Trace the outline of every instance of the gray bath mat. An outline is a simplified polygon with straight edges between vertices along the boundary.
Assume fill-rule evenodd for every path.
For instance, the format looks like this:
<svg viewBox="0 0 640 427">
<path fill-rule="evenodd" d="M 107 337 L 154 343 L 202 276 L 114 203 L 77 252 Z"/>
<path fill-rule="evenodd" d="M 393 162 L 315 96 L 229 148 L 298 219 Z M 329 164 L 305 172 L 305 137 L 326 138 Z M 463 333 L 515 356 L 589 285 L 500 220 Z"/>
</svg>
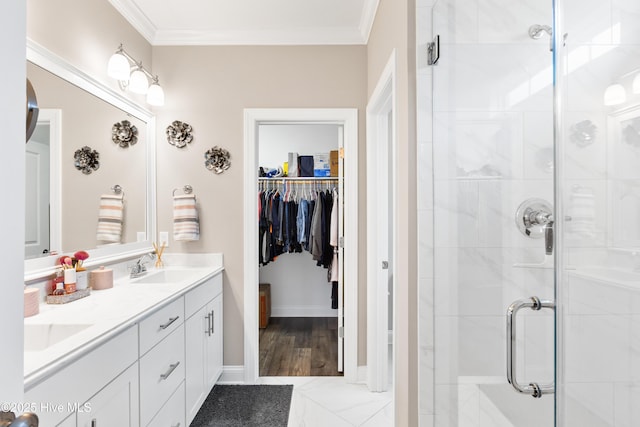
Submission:
<svg viewBox="0 0 640 427">
<path fill-rule="evenodd" d="M 288 421 L 293 385 L 216 385 L 205 401 L 190 427 L 286 427 Z"/>
</svg>

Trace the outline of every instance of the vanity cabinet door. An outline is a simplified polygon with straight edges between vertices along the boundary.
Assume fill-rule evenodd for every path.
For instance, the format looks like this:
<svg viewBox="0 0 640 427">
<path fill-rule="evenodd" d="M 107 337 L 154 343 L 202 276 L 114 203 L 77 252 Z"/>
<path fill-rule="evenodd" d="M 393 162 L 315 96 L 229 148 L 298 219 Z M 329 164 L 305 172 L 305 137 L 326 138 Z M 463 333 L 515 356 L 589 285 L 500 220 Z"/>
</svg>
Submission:
<svg viewBox="0 0 640 427">
<path fill-rule="evenodd" d="M 185 300 L 186 307 L 192 307 L 185 309 L 185 313 L 194 313 L 185 321 L 186 373 L 186 416 L 187 426 L 191 423 L 204 401 L 222 373 L 223 359 L 223 312 L 222 279 L 220 275 L 206 282 L 186 295 Z M 206 303 L 196 310 L 195 305 L 198 300 Z"/>
<path fill-rule="evenodd" d="M 223 314 L 222 295 L 219 295 L 208 304 L 206 308 L 211 317 L 211 335 L 207 336 L 206 345 L 207 349 L 206 358 L 206 364 L 207 378 L 206 382 L 209 390 L 213 387 L 222 373 L 223 359 L 223 343 L 222 316 Z"/>
<path fill-rule="evenodd" d="M 186 392 L 186 417 L 187 425 L 189 425 L 199 410 L 207 395 L 206 378 L 205 370 L 206 366 L 206 357 L 208 340 L 207 338 L 209 322 L 207 315 L 207 306 L 203 307 L 185 322 L 185 336 L 186 358 L 185 362 L 186 366 L 185 374 Z"/>
<path fill-rule="evenodd" d="M 138 363 L 135 363 L 90 399 L 81 407 L 77 411 L 77 427 L 139 427 L 139 412 L 138 395 L 139 391 L 138 378 Z"/>
</svg>

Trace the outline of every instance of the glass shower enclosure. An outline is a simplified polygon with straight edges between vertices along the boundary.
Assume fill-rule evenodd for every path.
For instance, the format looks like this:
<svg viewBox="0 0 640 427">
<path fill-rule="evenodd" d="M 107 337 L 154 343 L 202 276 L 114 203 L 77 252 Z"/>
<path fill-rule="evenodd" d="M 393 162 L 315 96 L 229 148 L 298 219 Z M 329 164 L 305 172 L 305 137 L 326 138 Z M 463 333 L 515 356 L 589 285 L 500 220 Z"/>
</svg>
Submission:
<svg viewBox="0 0 640 427">
<path fill-rule="evenodd" d="M 498 427 L 589 426 L 634 426 L 640 419 L 640 2 L 636 0 L 438 0 L 429 3 L 429 22 L 417 24 L 431 27 L 431 37 L 439 46 L 439 59 L 429 67 L 432 89 L 431 109 L 433 161 L 433 358 L 431 379 L 421 375 L 421 425 Z"/>
</svg>

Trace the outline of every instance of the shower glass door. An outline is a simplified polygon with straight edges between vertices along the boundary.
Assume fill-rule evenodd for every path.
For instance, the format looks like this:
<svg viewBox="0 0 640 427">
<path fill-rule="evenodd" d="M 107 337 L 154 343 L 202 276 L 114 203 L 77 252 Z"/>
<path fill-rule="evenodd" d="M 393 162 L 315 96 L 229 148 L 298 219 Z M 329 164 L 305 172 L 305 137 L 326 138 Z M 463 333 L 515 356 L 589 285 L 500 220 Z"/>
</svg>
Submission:
<svg viewBox="0 0 640 427">
<path fill-rule="evenodd" d="M 547 252 L 542 224 L 527 232 L 515 215 L 523 202 L 532 199 L 554 205 L 553 60 L 550 35 L 553 17 L 551 0 L 437 0 L 432 7 L 432 34 L 440 36 L 440 59 L 431 69 L 433 76 L 434 247 L 435 376 L 435 425 L 439 427 L 542 427 L 554 425 L 554 399 L 552 394 L 536 398 L 516 392 L 507 379 L 507 333 L 505 325 L 507 309 L 513 302 L 535 296 L 542 300 L 554 301 L 554 260 Z M 546 309 L 535 311 L 525 307 L 515 317 L 512 373 L 520 384 L 554 384 L 554 311 Z"/>
<path fill-rule="evenodd" d="M 556 426 L 637 426 L 640 419 L 640 1 L 633 0 L 556 0 L 558 13 L 558 31 L 566 40 L 563 46 L 558 46 L 556 61 L 557 101 L 556 168 L 556 221 L 559 252 L 556 280 L 557 315 L 557 355 Z"/>
</svg>

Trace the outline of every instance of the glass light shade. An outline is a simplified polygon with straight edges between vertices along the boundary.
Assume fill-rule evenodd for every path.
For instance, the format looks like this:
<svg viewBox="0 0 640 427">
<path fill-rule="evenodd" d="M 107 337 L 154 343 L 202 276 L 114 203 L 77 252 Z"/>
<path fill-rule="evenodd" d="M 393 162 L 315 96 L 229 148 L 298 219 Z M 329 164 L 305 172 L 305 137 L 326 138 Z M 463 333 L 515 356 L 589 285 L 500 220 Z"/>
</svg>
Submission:
<svg viewBox="0 0 640 427">
<path fill-rule="evenodd" d="M 118 53 L 114 53 L 110 58 L 108 64 L 108 68 L 107 72 L 109 77 L 116 79 L 120 81 L 128 81 L 130 74 L 130 65 L 128 60 L 122 55 Z"/>
<path fill-rule="evenodd" d="M 148 89 L 147 96 L 147 101 L 150 105 L 157 106 L 164 106 L 164 92 L 161 86 L 157 83 L 153 83 Z"/>
<path fill-rule="evenodd" d="M 640 73 L 638 73 L 635 77 L 632 84 L 632 90 L 634 94 L 640 94 Z"/>
<path fill-rule="evenodd" d="M 604 105 L 611 106 L 621 104 L 626 101 L 626 92 L 624 88 L 621 84 L 613 84 L 608 86 L 604 94 Z"/>
<path fill-rule="evenodd" d="M 128 87 L 132 92 L 140 94 L 144 94 L 147 92 L 149 85 L 147 77 L 143 71 L 139 70 L 134 70 L 131 74 L 129 80 L 129 85 Z"/>
</svg>

